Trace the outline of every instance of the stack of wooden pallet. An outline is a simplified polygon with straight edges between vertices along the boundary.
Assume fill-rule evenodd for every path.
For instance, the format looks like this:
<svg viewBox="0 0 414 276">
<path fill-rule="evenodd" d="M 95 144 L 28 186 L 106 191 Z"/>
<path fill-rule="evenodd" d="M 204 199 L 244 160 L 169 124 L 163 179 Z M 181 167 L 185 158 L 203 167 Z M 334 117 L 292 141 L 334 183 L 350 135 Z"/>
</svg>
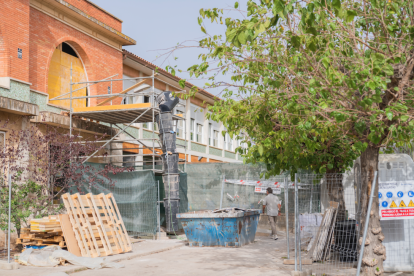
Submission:
<svg viewBox="0 0 414 276">
<path fill-rule="evenodd" d="M 71 195 L 67 193 L 61 196 L 68 214 L 75 238 L 80 250 L 81 256 L 86 257 L 90 257 L 107 256 L 132 251 L 132 245 L 121 216 L 118 207 L 112 194 L 105 195 L 103 194 L 96 195 L 88 194 L 84 195 L 76 194 Z"/>
<path fill-rule="evenodd" d="M 58 216 L 48 216 L 50 217 L 46 217 L 39 219 L 32 219 L 30 223 L 30 231 L 35 232 L 60 232 L 62 231 L 60 223 Z"/>
<path fill-rule="evenodd" d="M 39 219 L 32 219 L 30 223 L 30 228 L 22 228 L 21 231 L 20 238 L 16 242 L 17 244 L 28 245 L 42 246 L 47 245 L 58 245 L 63 248 L 66 248 L 66 244 L 63 235 L 58 216 L 50 216 Z"/>
</svg>

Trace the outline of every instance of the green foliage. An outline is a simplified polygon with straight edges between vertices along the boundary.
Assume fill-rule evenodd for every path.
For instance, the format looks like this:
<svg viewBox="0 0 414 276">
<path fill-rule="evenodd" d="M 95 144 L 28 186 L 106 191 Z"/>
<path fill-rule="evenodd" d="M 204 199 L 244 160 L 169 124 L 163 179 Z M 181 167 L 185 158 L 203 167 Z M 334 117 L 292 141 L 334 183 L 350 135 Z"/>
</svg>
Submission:
<svg viewBox="0 0 414 276">
<path fill-rule="evenodd" d="M 305 2 L 296 0 L 248 1 L 247 3 L 247 16 L 243 19 L 225 18 L 226 28 L 225 37 L 210 36 L 199 41 L 199 46 L 209 51 L 200 55 L 200 64 L 188 68 L 191 74 L 198 77 L 214 71 L 205 64 L 220 64 L 211 78 L 211 86 L 224 86 L 223 101 L 217 102 L 210 109 L 212 119 L 223 121 L 230 133 L 246 132 L 248 149 L 237 149 L 247 157 L 247 162 L 269 162 L 269 175 L 278 173 L 282 170 L 302 168 L 320 172 L 331 170 L 342 172 L 351 166 L 354 159 L 368 147 L 377 148 L 408 143 L 414 138 L 414 92 L 409 81 L 414 64 L 414 50 L 412 40 L 414 36 L 414 5 L 413 1 L 363 0 L 313 0 Z M 213 22 L 225 14 L 219 9 L 200 10 L 201 19 Z M 217 78 L 220 72 L 231 76 L 232 82 L 226 83 Z"/>
<path fill-rule="evenodd" d="M 15 229 L 11 229 L 12 232 L 21 228 L 27 226 L 30 218 L 36 218 L 58 213 L 63 206 L 58 204 L 53 204 L 45 189 L 44 185 L 40 185 L 30 180 L 20 184 L 15 183 L 21 179 L 21 171 L 15 177 L 16 181 L 12 181 L 11 189 L 11 222 Z M 5 231 L 8 227 L 9 192 L 9 187 L 7 181 L 2 181 L 2 186 L 0 190 L 0 210 L 2 210 L 0 217 L 0 229 Z"/>
</svg>

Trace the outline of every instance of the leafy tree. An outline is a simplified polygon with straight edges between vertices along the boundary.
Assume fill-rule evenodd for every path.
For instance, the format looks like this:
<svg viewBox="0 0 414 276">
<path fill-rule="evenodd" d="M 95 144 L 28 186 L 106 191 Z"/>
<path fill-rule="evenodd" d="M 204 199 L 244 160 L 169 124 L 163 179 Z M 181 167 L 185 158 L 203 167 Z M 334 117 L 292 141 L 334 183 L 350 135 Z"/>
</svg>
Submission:
<svg viewBox="0 0 414 276">
<path fill-rule="evenodd" d="M 224 120 L 228 133 L 237 135 L 239 139 L 245 139 L 246 147 L 241 147 L 237 149 L 244 157 L 244 161 L 248 163 L 264 162 L 267 166 L 266 177 L 288 171 L 293 179 L 295 174 L 299 169 L 319 173 L 330 173 L 326 177 L 330 201 L 340 202 L 338 220 L 345 220 L 345 203 L 342 185 L 342 173 L 352 166 L 355 159 L 362 153 L 354 147 L 353 142 L 337 131 L 335 125 L 322 125 L 315 120 L 302 122 L 298 111 L 291 110 L 289 115 L 282 118 L 274 106 L 273 101 L 268 99 L 253 96 L 246 99 L 238 101 L 230 99 L 216 103 L 209 118 L 217 121 Z M 294 124 L 295 128 L 288 126 Z"/>
<path fill-rule="evenodd" d="M 60 209 L 63 207 L 62 204 L 52 204 L 48 195 L 44 193 L 44 189 L 41 185 L 29 180 L 26 182 L 18 185 L 15 180 L 12 182 L 11 201 L 11 222 L 16 230 L 19 238 L 20 236 L 20 229 L 29 224 L 29 219 L 41 217 L 59 213 Z M 0 214 L 0 229 L 4 231 L 8 228 L 9 191 L 8 183 L 5 184 L 2 177 L 2 183 L 3 188 L 0 189 L 0 209 L 5 211 Z M 18 181 L 21 175 L 20 171 L 14 179 Z M 13 228 L 10 232 L 14 232 Z"/>
<path fill-rule="evenodd" d="M 83 162 L 83 158 L 100 149 L 100 155 L 107 155 L 106 150 L 99 146 L 99 143 L 106 135 L 92 137 L 88 139 L 82 138 L 77 134 L 70 137 L 67 130 L 46 126 L 41 129 L 33 124 L 26 129 L 15 131 L 17 124 L 10 122 L 4 122 L 2 127 L 12 129 L 8 133 L 4 148 L 0 148 L 0 210 L 7 210 L 9 206 L 9 185 L 7 179 L 9 172 L 12 179 L 12 193 L 11 204 L 12 214 L 11 218 L 19 236 L 21 227 L 27 226 L 30 218 L 53 214 L 57 214 L 61 208 L 59 201 L 62 194 L 72 190 L 82 191 L 81 187 L 90 187 L 104 182 L 115 185 L 109 174 L 115 174 L 120 172 L 132 170 L 132 168 L 125 168 L 115 167 L 110 164 L 101 169 L 96 169 L 91 165 Z M 8 212 L 0 214 L 0 229 L 6 229 L 8 224 Z"/>
<path fill-rule="evenodd" d="M 414 62 L 414 5 L 413 1 L 393 0 L 312 0 L 306 1 L 290 0 L 273 0 L 251 1 L 247 1 L 247 12 L 244 19 L 222 18 L 223 10 L 218 9 L 200 10 L 199 22 L 202 31 L 208 34 L 203 20 L 224 21 L 227 29 L 225 38 L 219 35 L 209 35 L 200 41 L 198 46 L 208 51 L 200 55 L 202 62 L 189 68 L 190 73 L 198 77 L 213 72 L 210 86 L 226 86 L 224 96 L 226 103 L 233 104 L 230 98 L 263 99 L 277 111 L 271 114 L 273 122 L 283 122 L 284 132 L 291 136 L 278 137 L 278 141 L 295 138 L 296 130 L 308 125 L 322 133 L 334 129 L 333 135 L 350 144 L 353 151 L 361 151 L 361 182 L 362 226 L 365 220 L 374 173 L 378 168 L 378 159 L 380 147 L 401 146 L 408 143 L 413 137 L 413 95 L 412 82 Z M 383 233 L 371 230 L 380 228 L 377 196 L 373 202 L 368 234 L 369 244 L 364 252 L 363 262 L 366 275 L 382 275 L 386 249 L 382 246 Z M 228 105 L 228 111 L 222 110 L 223 103 L 218 103 L 211 109 L 223 112 L 221 120 L 226 121 L 234 109 Z M 231 74 L 232 82 L 219 81 L 219 73 Z M 335 166 L 332 160 L 326 168 Z M 323 144 L 323 140 L 316 140 L 316 144 Z M 258 149 L 263 142 L 256 141 Z M 256 108 L 249 107 L 246 112 Z M 211 66 L 216 61 L 217 66 Z"/>
</svg>

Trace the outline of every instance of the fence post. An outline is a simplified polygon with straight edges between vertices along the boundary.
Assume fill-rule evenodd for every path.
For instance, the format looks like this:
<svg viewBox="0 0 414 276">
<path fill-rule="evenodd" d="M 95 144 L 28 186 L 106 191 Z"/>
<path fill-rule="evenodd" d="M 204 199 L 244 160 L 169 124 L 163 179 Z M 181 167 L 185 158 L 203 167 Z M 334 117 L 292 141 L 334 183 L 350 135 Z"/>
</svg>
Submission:
<svg viewBox="0 0 414 276">
<path fill-rule="evenodd" d="M 286 225 L 286 231 L 287 249 L 287 258 L 290 259 L 290 255 L 289 250 L 290 252 L 289 245 L 289 222 L 288 213 L 289 215 L 288 208 L 288 182 L 285 176 L 284 180 L 285 190 L 285 207 Z"/>
<path fill-rule="evenodd" d="M 297 242 L 298 250 L 299 267 L 299 271 L 302 271 L 301 252 L 301 247 L 300 228 L 299 209 L 298 194 L 298 190 L 299 186 L 297 178 L 296 180 L 296 186 L 295 184 L 296 190 L 296 198 L 295 203 L 296 201 L 296 207 L 297 225 L 297 236 L 298 244 Z M 295 177 L 296 179 L 296 174 Z"/>
<path fill-rule="evenodd" d="M 10 263 L 10 250 L 11 250 L 10 246 L 10 242 L 11 238 L 10 239 L 11 233 L 11 196 L 11 192 L 12 188 L 11 181 L 10 168 L 10 164 L 8 164 L 8 175 L 9 193 L 9 202 L 8 219 L 8 263 Z"/>
<path fill-rule="evenodd" d="M 222 209 L 223 196 L 224 190 L 225 175 L 223 173 L 222 185 L 221 192 L 220 205 L 220 209 Z"/>
<path fill-rule="evenodd" d="M 361 268 L 363 255 L 365 246 L 366 237 L 369 224 L 371 208 L 374 195 L 375 185 L 376 187 L 377 174 L 377 170 L 374 174 L 374 178 L 371 190 L 371 193 L 368 207 L 365 224 L 364 229 L 363 238 L 362 240 L 360 254 L 358 262 L 357 271 L 357 276 L 359 276 Z"/>
<path fill-rule="evenodd" d="M 312 214 L 312 207 L 313 193 L 313 180 L 311 184 L 311 188 L 310 203 L 310 207 L 309 214 Z"/>
<path fill-rule="evenodd" d="M 295 263 L 295 271 L 298 271 L 297 266 L 297 260 L 298 255 L 297 248 L 297 241 L 298 239 L 297 232 L 298 234 L 297 229 L 298 225 L 297 216 L 297 175 L 295 172 L 295 181 L 294 185 L 295 191 L 294 204 L 294 208 L 295 226 Z"/>
<path fill-rule="evenodd" d="M 157 194 L 158 192 L 157 201 L 157 222 L 158 226 L 157 224 L 158 230 L 158 239 L 159 241 L 161 237 L 160 220 L 160 195 L 159 180 L 157 181 L 158 185 Z"/>
</svg>

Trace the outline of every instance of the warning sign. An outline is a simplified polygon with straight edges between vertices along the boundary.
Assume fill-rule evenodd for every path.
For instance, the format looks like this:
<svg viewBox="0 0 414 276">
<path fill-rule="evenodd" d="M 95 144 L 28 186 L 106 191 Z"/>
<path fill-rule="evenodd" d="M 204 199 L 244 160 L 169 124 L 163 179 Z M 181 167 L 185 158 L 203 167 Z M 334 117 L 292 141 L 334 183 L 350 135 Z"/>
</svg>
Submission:
<svg viewBox="0 0 414 276">
<path fill-rule="evenodd" d="M 414 215 L 414 209 L 396 209 L 394 210 L 382 210 L 381 213 L 382 218 L 387 218 L 391 219 L 391 218 L 395 219 L 402 218 L 406 218 L 413 217 Z"/>
<path fill-rule="evenodd" d="M 379 182 L 379 191 L 378 195 L 379 203 L 379 212 L 382 220 L 409 219 L 413 219 L 414 217 L 414 198 L 414 181 L 392 181 L 388 182 Z"/>
<path fill-rule="evenodd" d="M 255 189 L 255 193 L 266 193 L 267 187 L 256 186 Z M 281 194 L 281 188 L 272 188 L 273 192 L 273 194 Z"/>
</svg>

